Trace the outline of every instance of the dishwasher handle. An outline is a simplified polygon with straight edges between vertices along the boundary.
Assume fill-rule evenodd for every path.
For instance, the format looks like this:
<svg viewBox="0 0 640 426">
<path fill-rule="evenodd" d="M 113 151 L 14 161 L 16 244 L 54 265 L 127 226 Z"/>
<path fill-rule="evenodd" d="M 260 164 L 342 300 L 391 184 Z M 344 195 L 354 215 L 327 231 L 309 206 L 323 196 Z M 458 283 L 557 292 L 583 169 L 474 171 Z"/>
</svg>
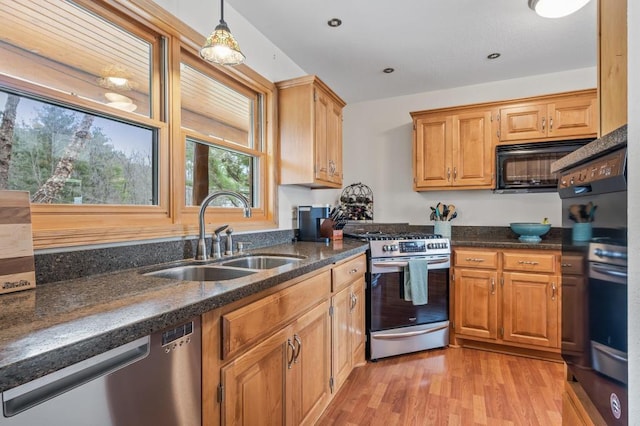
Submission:
<svg viewBox="0 0 640 426">
<path fill-rule="evenodd" d="M 150 336 L 146 336 L 62 369 L 6 391 L 2 393 L 4 416 L 10 417 L 102 376 L 125 367 L 146 357 L 150 350 Z"/>
</svg>

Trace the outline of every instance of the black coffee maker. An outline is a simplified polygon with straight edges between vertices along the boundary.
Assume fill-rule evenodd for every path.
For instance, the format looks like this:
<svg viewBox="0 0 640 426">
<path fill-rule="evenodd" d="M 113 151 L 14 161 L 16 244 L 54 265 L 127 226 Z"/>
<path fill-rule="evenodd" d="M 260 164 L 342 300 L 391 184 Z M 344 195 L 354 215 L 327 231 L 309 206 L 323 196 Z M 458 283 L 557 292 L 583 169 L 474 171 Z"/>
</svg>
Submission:
<svg viewBox="0 0 640 426">
<path fill-rule="evenodd" d="M 299 226 L 298 240 L 303 241 L 319 241 L 324 242 L 328 241 L 328 238 L 321 236 L 321 223 L 329 217 L 330 207 L 300 206 L 298 208 L 298 228 Z"/>
</svg>

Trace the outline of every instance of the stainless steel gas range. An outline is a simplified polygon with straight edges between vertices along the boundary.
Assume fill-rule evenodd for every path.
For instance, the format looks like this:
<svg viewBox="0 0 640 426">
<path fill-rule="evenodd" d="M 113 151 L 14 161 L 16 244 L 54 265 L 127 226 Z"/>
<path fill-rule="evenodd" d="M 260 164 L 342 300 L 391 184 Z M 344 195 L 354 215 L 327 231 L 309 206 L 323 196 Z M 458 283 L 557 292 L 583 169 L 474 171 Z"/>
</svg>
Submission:
<svg viewBox="0 0 640 426">
<path fill-rule="evenodd" d="M 351 233 L 347 236 L 369 241 L 367 283 L 367 355 L 372 360 L 407 353 L 447 346 L 449 341 L 449 273 L 451 248 L 449 240 L 438 235 L 419 233 Z M 414 304 L 415 300 L 407 300 L 405 289 L 405 279 L 410 263 L 416 264 L 422 262 L 422 267 L 414 270 L 423 271 L 425 276 L 419 277 L 426 287 L 425 291 L 427 303 Z"/>
</svg>

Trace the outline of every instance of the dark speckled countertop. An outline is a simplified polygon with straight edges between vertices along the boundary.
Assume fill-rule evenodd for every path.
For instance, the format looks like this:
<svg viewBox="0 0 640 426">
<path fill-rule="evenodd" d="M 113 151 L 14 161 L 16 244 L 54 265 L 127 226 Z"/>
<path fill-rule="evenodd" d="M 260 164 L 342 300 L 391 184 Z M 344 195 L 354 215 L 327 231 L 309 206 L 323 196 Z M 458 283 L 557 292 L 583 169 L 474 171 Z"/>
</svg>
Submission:
<svg viewBox="0 0 640 426">
<path fill-rule="evenodd" d="M 549 250 L 562 250 L 562 229 L 558 228 L 553 228 L 545 235 L 541 237 L 541 241 L 537 243 L 520 242 L 517 235 L 512 232 L 510 228 L 492 227 L 487 228 L 483 227 L 465 227 L 458 232 L 453 228 L 451 243 L 453 249 L 460 247 L 494 248 L 509 249 L 526 249 Z"/>
<path fill-rule="evenodd" d="M 188 282 L 142 275 L 151 267 L 139 268 L 38 285 L 35 289 L 0 296 L 0 392 L 159 330 L 167 328 L 201 314 L 351 256 L 365 252 L 367 244 L 356 240 L 346 239 L 332 244 L 305 242 L 281 244 L 246 252 L 250 253 L 307 256 L 301 262 L 269 270 L 265 270 L 242 278 L 220 282 Z"/>
</svg>

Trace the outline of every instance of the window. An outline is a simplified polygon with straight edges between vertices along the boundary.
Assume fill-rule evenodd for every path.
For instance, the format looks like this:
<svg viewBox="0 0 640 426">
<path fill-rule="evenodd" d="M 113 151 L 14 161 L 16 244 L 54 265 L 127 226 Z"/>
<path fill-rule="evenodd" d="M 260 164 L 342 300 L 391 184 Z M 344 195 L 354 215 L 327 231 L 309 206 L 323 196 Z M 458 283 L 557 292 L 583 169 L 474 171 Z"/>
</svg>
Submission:
<svg viewBox="0 0 640 426">
<path fill-rule="evenodd" d="M 239 209 L 212 208 L 206 213 L 212 221 L 233 224 L 237 230 L 275 227 L 274 93 L 275 85 L 244 66 L 231 68 L 217 67 L 198 59 L 197 53 L 202 36 L 173 17 L 154 2 L 118 0 L 0 0 L 0 189 L 27 190 L 32 194 L 32 218 L 35 248 L 42 248 L 196 235 L 199 201 L 209 193 L 222 188 L 242 193 L 252 202 L 252 218 L 244 219 Z M 217 207 L 234 207 L 232 200 L 218 199 Z"/>
<path fill-rule="evenodd" d="M 218 190 L 228 190 L 238 192 L 247 197 L 253 207 L 260 207 L 263 203 L 260 182 L 266 179 L 261 164 L 265 159 L 262 127 L 263 126 L 262 95 L 254 89 L 230 79 L 224 74 L 218 73 L 213 69 L 204 69 L 197 59 L 184 52 L 180 70 L 181 106 L 181 121 L 185 136 L 185 206 L 198 206 L 209 193 Z M 221 198 L 218 203 L 233 203 L 233 201 Z"/>
<path fill-rule="evenodd" d="M 32 203 L 57 204 L 97 204 L 150 205 L 157 204 L 157 191 L 153 184 L 156 173 L 155 150 L 155 133 L 153 129 L 136 126 L 104 117 L 0 90 L 0 116 L 2 120 L 0 127 L 0 137 L 4 142 L 4 149 L 0 154 L 0 189 L 30 191 Z"/>
</svg>

